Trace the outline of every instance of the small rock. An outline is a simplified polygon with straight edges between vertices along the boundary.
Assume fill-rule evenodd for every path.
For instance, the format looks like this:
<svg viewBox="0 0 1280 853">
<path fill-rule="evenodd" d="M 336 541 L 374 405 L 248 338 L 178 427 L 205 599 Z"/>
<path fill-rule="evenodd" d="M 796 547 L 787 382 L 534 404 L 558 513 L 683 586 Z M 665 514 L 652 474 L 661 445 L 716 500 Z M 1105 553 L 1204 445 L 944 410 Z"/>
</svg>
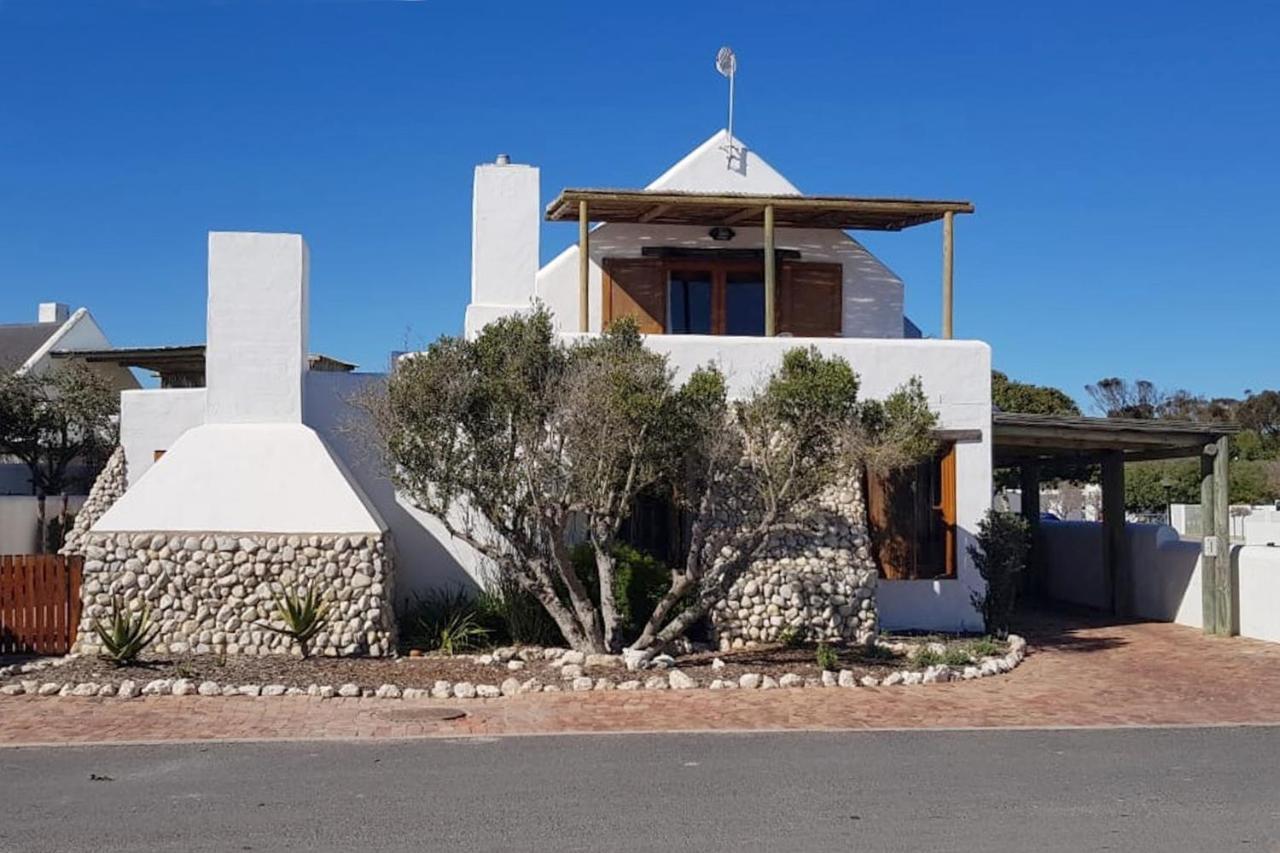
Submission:
<svg viewBox="0 0 1280 853">
<path fill-rule="evenodd" d="M 48 696 L 58 694 L 62 688 L 61 683 L 50 682 L 39 685 L 36 693 L 40 696 Z M 29 690 L 25 692 L 33 692 Z"/>
<path fill-rule="evenodd" d="M 598 691 L 610 691 L 615 689 L 615 683 L 609 678 L 602 677 L 597 679 L 596 679 L 593 690 Z"/>
<path fill-rule="evenodd" d="M 571 686 L 575 692 L 589 691 L 593 688 L 594 682 L 592 678 L 585 676 L 581 676 L 573 678 Z"/>
<path fill-rule="evenodd" d="M 551 647 L 543 650 L 543 659 L 549 661 L 556 660 L 563 656 L 568 650 L 561 648 Z"/>
<path fill-rule="evenodd" d="M 234 685 L 224 685 L 221 691 L 221 695 L 225 697 L 230 696 L 235 696 L 239 695 L 239 688 Z"/>
<path fill-rule="evenodd" d="M 526 665 L 525 661 L 518 659 L 511 659 L 506 662 L 506 666 L 509 671 L 518 671 L 524 669 Z"/>
<path fill-rule="evenodd" d="M 336 695 L 336 691 L 334 687 L 330 685 L 323 685 L 318 688 L 317 694 L 320 699 L 331 699 Z"/>
<path fill-rule="evenodd" d="M 353 683 L 347 683 L 342 685 L 338 688 L 337 692 L 340 697 L 353 698 L 361 696 L 361 691 L 359 686 Z"/>
<path fill-rule="evenodd" d="M 261 695 L 262 691 L 261 685 L 251 684 L 241 685 L 238 689 L 239 695 L 256 697 Z"/>
<path fill-rule="evenodd" d="M 648 664 L 648 656 L 647 652 L 628 648 L 623 651 L 622 657 L 625 668 L 629 671 L 636 671 L 646 668 Z"/>
<path fill-rule="evenodd" d="M 768 675 L 765 675 L 762 680 L 761 685 L 761 689 L 772 689 L 780 686 L 780 682 Z"/>
<path fill-rule="evenodd" d="M 463 681 L 453 685 L 453 695 L 457 698 L 464 699 L 475 698 L 477 694 L 475 686 L 472 683 Z"/>
<path fill-rule="evenodd" d="M 827 670 L 821 672 L 820 682 L 823 687 L 833 687 L 837 686 L 837 673 Z"/>
<path fill-rule="evenodd" d="M 398 698 L 402 698 L 402 691 L 398 686 L 391 684 L 384 684 L 379 686 L 375 692 L 376 697 L 385 699 Z"/>
<path fill-rule="evenodd" d="M 487 654 L 478 656 L 475 660 L 477 664 L 483 666 L 487 666 L 492 665 L 495 661 L 493 655 Z"/>
<path fill-rule="evenodd" d="M 120 698 L 135 698 L 141 694 L 141 689 L 134 680 L 125 680 L 120 684 L 116 695 Z"/>
<path fill-rule="evenodd" d="M 761 675 L 754 673 L 742 674 L 738 680 L 739 687 L 743 689 L 755 689 L 761 686 Z"/>
<path fill-rule="evenodd" d="M 402 697 L 406 700 L 415 700 L 429 698 L 429 690 L 418 688 L 409 687 L 402 690 Z"/>
<path fill-rule="evenodd" d="M 261 695 L 265 697 L 272 697 L 284 695 L 287 689 L 285 685 L 277 684 L 271 684 L 263 687 Z"/>
<path fill-rule="evenodd" d="M 100 697 L 105 697 L 114 696 L 116 693 L 116 689 L 114 685 L 107 683 L 100 686 L 96 695 Z"/>
<path fill-rule="evenodd" d="M 166 695 L 171 691 L 172 681 L 168 679 L 156 679 L 146 684 L 142 690 L 142 695 Z"/>
<path fill-rule="evenodd" d="M 856 687 L 857 681 L 853 672 L 849 670 L 841 670 L 838 675 L 837 682 L 838 686 L 843 687 Z"/>
<path fill-rule="evenodd" d="M 671 689 L 682 690 L 697 688 L 697 684 L 694 679 L 678 669 L 671 669 L 668 675 L 668 682 Z"/>
<path fill-rule="evenodd" d="M 902 683 L 902 684 L 909 686 L 918 685 L 923 682 L 923 673 L 919 671 L 911 671 L 904 673 Z"/>
<path fill-rule="evenodd" d="M 869 675 L 865 675 L 859 681 L 860 685 L 864 687 L 876 687 L 880 685 L 880 681 L 876 677 Z"/>
<path fill-rule="evenodd" d="M 196 685 L 188 679 L 184 678 L 175 679 L 171 688 L 172 695 L 179 696 L 184 696 L 196 692 Z"/>
<path fill-rule="evenodd" d="M 644 689 L 649 690 L 663 690 L 668 688 L 668 683 L 667 679 L 657 676 L 653 676 L 644 681 Z"/>
<path fill-rule="evenodd" d="M 904 679 L 904 673 L 901 671 L 894 671 L 884 678 L 882 682 L 883 686 L 894 686 L 903 683 Z"/>
<path fill-rule="evenodd" d="M 722 659 L 718 658 L 714 658 L 711 664 L 711 670 L 718 671 L 723 669 L 726 667 L 726 663 Z"/>
<path fill-rule="evenodd" d="M 543 682 L 536 677 L 528 679 L 520 684 L 519 689 L 519 693 L 534 693 L 541 692 L 544 688 Z"/>
<path fill-rule="evenodd" d="M 521 690 L 521 684 L 516 678 L 507 678 L 501 683 L 500 688 L 502 695 L 507 696 L 517 695 Z"/>
<path fill-rule="evenodd" d="M 201 683 L 197 689 L 198 694 L 202 696 L 216 696 L 221 694 L 221 686 L 214 681 L 208 680 Z"/>
<path fill-rule="evenodd" d="M 437 699 L 444 699 L 449 698 L 452 694 L 452 686 L 449 681 L 441 680 L 436 680 L 431 689 L 431 697 Z"/>
<path fill-rule="evenodd" d="M 99 686 L 96 682 L 85 682 L 77 684 L 71 691 L 70 695 L 78 697 L 89 697 L 96 696 L 98 692 Z"/>
<path fill-rule="evenodd" d="M 566 680 L 577 678 L 583 676 L 583 666 L 576 664 L 569 664 L 561 667 L 561 677 Z"/>
<path fill-rule="evenodd" d="M 476 695 L 481 698 L 497 698 L 502 695 L 502 691 L 498 686 L 487 684 L 481 684 L 476 686 Z"/>
<path fill-rule="evenodd" d="M 561 663 L 566 664 L 583 665 L 586 660 L 586 656 L 583 652 L 574 650 L 564 652 L 558 659 Z"/>
<path fill-rule="evenodd" d="M 24 687 L 19 683 L 13 683 L 0 687 L 0 695 L 15 696 L 22 695 L 26 692 Z"/>
<path fill-rule="evenodd" d="M 609 668 L 621 666 L 623 662 L 618 656 L 603 654 L 590 654 L 585 657 L 584 664 L 587 667 L 604 667 Z"/>
<path fill-rule="evenodd" d="M 787 673 L 778 678 L 777 686 L 784 688 L 798 687 L 804 685 L 804 679 L 800 676 L 793 673 Z"/>
</svg>

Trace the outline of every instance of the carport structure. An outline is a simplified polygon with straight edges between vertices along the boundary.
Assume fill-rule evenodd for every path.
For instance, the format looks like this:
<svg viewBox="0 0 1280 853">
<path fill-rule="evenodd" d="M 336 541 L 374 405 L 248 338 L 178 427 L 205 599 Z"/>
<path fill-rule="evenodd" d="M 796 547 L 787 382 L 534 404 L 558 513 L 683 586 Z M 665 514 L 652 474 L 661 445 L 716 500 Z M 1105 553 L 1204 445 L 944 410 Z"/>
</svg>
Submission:
<svg viewBox="0 0 1280 853">
<path fill-rule="evenodd" d="M 1039 487 L 1043 470 L 1054 464 L 1100 465 L 1102 474 L 1103 564 L 1112 612 L 1120 616 L 1133 615 L 1131 563 L 1125 531 L 1125 462 L 1196 457 L 1200 458 L 1202 527 L 1205 534 L 1201 553 L 1203 620 L 1205 633 L 1228 635 L 1237 633 L 1237 593 L 1230 560 L 1229 519 L 1229 437 L 1239 430 L 1229 425 L 1171 421 L 1026 414 L 995 412 L 993 416 L 993 465 L 1019 469 L 1023 511 L 1038 544 L 1040 516 Z M 1043 576 L 1036 545 L 1030 560 L 1031 588 L 1036 591 Z"/>
</svg>

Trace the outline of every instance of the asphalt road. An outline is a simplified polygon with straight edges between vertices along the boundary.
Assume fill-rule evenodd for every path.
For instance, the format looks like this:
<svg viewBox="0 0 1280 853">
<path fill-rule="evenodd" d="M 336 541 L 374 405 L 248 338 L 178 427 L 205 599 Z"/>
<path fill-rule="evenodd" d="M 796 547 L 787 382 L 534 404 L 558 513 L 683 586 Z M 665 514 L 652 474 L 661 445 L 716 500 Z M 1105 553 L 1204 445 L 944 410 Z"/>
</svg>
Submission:
<svg viewBox="0 0 1280 853">
<path fill-rule="evenodd" d="M 701 850 L 983 851 L 1280 851 L 1280 728 L 1179 730 L 585 736 L 369 743 L 229 744 L 0 750 L 0 851 Z"/>
</svg>

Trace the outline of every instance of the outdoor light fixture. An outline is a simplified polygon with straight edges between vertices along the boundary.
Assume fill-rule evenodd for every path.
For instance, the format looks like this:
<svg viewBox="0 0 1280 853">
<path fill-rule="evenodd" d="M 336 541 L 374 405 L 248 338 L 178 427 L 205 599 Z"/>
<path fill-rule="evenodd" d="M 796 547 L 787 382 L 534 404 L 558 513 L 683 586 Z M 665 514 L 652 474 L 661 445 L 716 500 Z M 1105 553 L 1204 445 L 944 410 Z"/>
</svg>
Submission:
<svg viewBox="0 0 1280 853">
<path fill-rule="evenodd" d="M 708 233 L 711 239 L 720 242 L 729 241 L 733 239 L 736 233 L 732 228 L 725 226 L 718 226 L 710 229 Z"/>
</svg>

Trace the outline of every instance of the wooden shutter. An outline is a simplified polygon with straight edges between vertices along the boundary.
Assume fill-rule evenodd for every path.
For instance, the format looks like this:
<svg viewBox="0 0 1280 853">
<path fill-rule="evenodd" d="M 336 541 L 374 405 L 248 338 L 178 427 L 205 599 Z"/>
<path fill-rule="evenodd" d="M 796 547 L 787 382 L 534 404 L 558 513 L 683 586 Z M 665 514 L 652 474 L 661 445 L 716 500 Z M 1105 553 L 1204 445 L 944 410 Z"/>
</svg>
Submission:
<svg viewBox="0 0 1280 853">
<path fill-rule="evenodd" d="M 777 327 L 779 332 L 786 332 L 798 337 L 834 337 L 842 334 L 843 294 L 842 265 L 831 263 L 784 262 L 781 266 L 781 272 L 777 300 Z"/>
<path fill-rule="evenodd" d="M 917 466 L 883 475 L 868 472 L 865 479 L 868 523 L 873 553 L 882 577 L 886 579 L 925 579 L 956 576 L 956 458 L 954 444 L 941 449 L 938 456 Z"/>
<path fill-rule="evenodd" d="M 660 260 L 645 258 L 606 258 L 603 263 L 603 320 L 606 327 L 616 319 L 627 316 L 635 317 L 643 334 L 660 334 L 665 332 L 667 287 L 665 268 Z"/>
</svg>

